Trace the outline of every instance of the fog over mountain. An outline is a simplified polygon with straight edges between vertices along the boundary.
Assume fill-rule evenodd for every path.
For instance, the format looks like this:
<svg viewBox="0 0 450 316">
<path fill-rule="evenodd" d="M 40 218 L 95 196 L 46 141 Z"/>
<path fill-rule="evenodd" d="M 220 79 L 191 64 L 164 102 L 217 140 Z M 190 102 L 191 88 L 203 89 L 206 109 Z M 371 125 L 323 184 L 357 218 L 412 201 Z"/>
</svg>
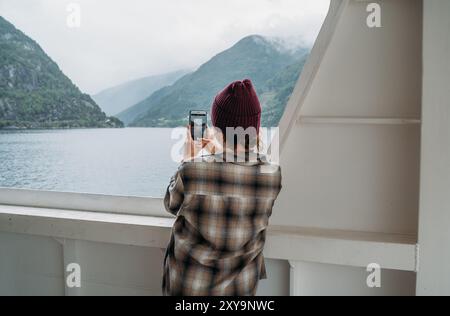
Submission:
<svg viewBox="0 0 450 316">
<path fill-rule="evenodd" d="M 154 92 L 164 87 L 172 84 L 190 71 L 184 70 L 174 72 L 164 74 L 146 77 L 126 82 L 117 86 L 109 88 L 100 92 L 92 97 L 107 115 L 115 115 L 125 110 L 149 96 Z"/>
<path fill-rule="evenodd" d="M 194 69 L 205 63 L 213 56 L 225 50 L 249 34 L 290 38 L 297 38 L 309 47 L 317 36 L 328 9 L 329 0 L 230 0 L 223 1 L 199 0 L 169 0 L 159 1 L 137 0 L 85 0 L 69 1 L 47 0 L 0 0 L 0 14 L 7 19 L 26 34 L 38 42 L 44 50 L 59 66 L 64 73 L 83 91 L 93 95 L 103 90 L 123 83 L 132 79 L 167 73 L 184 69 Z M 81 16 L 80 28 L 71 28 L 67 26 L 67 19 L 70 14 L 67 10 L 70 3 L 79 4 Z"/>
<path fill-rule="evenodd" d="M 277 38 L 268 38 L 258 35 L 252 35 L 242 39 L 230 48 L 218 54 L 202 65 L 194 72 L 183 77 L 170 86 L 160 89 L 144 100 L 118 115 L 121 120 L 130 126 L 145 127 L 169 127 L 182 126 L 186 124 L 189 110 L 194 109 L 209 111 L 213 99 L 217 92 L 223 89 L 229 82 L 248 78 L 252 80 L 260 97 L 263 109 L 262 122 L 263 126 L 277 126 L 289 98 L 309 53 L 309 47 L 296 45 Z"/>
</svg>

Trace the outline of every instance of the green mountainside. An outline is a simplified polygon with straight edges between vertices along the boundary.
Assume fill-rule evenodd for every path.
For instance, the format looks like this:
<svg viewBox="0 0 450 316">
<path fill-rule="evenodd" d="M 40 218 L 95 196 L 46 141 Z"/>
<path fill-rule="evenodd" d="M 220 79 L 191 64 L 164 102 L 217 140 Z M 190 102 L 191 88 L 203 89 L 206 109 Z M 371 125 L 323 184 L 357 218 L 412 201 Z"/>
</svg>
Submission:
<svg viewBox="0 0 450 316">
<path fill-rule="evenodd" d="M 306 55 L 298 61 L 284 68 L 267 81 L 264 88 L 260 93 L 260 97 L 263 110 L 261 126 L 271 127 L 278 126 L 280 120 L 284 112 L 285 108 L 294 89 L 304 65 L 306 61 Z"/>
<path fill-rule="evenodd" d="M 172 127 L 186 124 L 189 109 L 209 110 L 214 96 L 231 81 L 250 78 L 253 82 L 261 99 L 263 109 L 262 122 L 264 126 L 277 126 L 287 101 L 292 92 L 310 49 L 303 47 L 293 49 L 289 48 L 280 40 L 254 35 L 243 39 L 229 49 L 219 54 L 201 66 L 194 72 L 183 77 L 172 85 L 158 90 L 146 99 L 118 115 L 120 119 L 130 126 L 145 127 Z"/>
<path fill-rule="evenodd" d="M 281 40 L 254 35 L 245 37 L 233 46 L 215 56 L 192 73 L 182 71 L 135 80 L 103 91 L 92 98 L 79 90 L 42 49 L 37 43 L 15 28 L 11 23 L 0 17 L 0 128 L 68 128 L 123 127 L 123 122 L 129 126 L 142 127 L 170 127 L 186 125 L 189 109 L 209 110 L 214 96 L 230 82 L 247 78 L 252 80 L 260 97 L 263 109 L 262 126 L 277 126 L 309 53 L 309 47 L 291 47 Z M 114 113 L 118 118 L 106 116 Z M 101 105 L 106 115 L 97 104 Z"/>
<path fill-rule="evenodd" d="M 70 128 L 87 127 L 91 128 L 102 127 L 120 127 L 124 124 L 116 118 L 108 118 L 90 96 L 81 92 L 62 72 L 57 65 L 42 49 L 37 43 L 18 30 L 10 23 L 0 16 L 0 128 Z"/>
</svg>

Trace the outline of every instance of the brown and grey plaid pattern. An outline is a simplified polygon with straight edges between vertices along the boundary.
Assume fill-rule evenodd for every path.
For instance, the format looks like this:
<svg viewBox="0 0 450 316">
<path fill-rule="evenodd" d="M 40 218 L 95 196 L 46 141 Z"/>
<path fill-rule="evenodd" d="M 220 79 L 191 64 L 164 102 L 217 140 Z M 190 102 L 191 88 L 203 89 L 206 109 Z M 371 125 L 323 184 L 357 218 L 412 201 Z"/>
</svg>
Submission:
<svg viewBox="0 0 450 316">
<path fill-rule="evenodd" d="M 214 155 L 199 162 L 190 162 L 182 164 L 170 183 L 164 200 L 167 211 L 177 216 L 164 260 L 163 293 L 167 295 L 204 296 L 208 295 L 223 296 L 246 296 L 255 294 L 259 280 L 267 277 L 262 251 L 264 246 L 269 217 L 271 216 L 273 204 L 281 189 L 281 171 L 277 165 L 271 173 L 262 172 L 262 167 L 267 167 L 267 163 L 260 161 L 253 163 L 229 163 L 217 162 Z"/>
</svg>

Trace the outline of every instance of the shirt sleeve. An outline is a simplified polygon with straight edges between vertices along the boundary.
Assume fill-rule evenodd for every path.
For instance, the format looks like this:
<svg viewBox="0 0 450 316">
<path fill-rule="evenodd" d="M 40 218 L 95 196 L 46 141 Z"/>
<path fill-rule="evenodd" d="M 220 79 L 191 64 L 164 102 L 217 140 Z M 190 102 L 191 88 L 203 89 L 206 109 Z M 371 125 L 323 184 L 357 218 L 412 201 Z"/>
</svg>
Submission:
<svg viewBox="0 0 450 316">
<path fill-rule="evenodd" d="M 173 215 L 177 216 L 179 210 L 183 203 L 184 199 L 184 187 L 182 179 L 180 172 L 181 167 L 171 179 L 169 186 L 168 186 L 164 200 L 164 204 L 167 212 Z"/>
</svg>

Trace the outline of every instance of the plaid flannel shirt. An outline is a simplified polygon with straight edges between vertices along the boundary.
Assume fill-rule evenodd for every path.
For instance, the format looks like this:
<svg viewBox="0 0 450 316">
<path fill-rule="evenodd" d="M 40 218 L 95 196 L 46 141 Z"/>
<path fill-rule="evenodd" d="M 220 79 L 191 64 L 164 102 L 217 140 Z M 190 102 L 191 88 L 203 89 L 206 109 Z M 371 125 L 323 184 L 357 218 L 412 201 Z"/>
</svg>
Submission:
<svg viewBox="0 0 450 316">
<path fill-rule="evenodd" d="M 279 167 L 262 161 L 238 163 L 231 162 L 217 162 L 217 156 L 210 156 L 199 161 L 183 163 L 172 178 L 164 200 L 167 211 L 176 216 L 169 243 L 164 260 L 163 291 L 164 295 L 191 296 L 242 296 L 255 295 L 259 280 L 266 277 L 265 265 L 262 252 L 265 243 L 266 231 L 274 202 L 281 189 L 281 171 Z"/>
</svg>

